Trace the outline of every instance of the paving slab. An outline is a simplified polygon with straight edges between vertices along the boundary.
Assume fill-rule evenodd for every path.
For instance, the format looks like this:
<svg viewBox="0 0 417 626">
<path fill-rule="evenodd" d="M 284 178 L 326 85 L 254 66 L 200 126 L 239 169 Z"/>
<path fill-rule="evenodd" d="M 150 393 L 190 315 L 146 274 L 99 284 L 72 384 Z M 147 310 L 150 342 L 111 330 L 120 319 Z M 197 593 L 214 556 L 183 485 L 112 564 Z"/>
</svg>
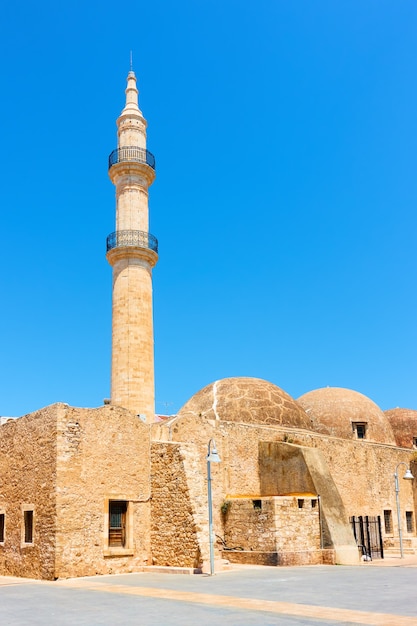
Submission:
<svg viewBox="0 0 417 626">
<path fill-rule="evenodd" d="M 49 582 L 24 579 L 0 578 L 0 622 L 9 626 L 18 626 L 51 624 L 58 626 L 98 626 L 118 623 L 128 626 L 135 624 L 171 626 L 220 623 L 224 626 L 240 624 L 295 626 L 369 624 L 379 626 L 417 626 L 417 599 L 415 595 L 415 570 L 410 567 L 326 566 L 304 567 L 243 567 L 220 573 L 214 576 L 147 573 L 90 577 Z"/>
</svg>

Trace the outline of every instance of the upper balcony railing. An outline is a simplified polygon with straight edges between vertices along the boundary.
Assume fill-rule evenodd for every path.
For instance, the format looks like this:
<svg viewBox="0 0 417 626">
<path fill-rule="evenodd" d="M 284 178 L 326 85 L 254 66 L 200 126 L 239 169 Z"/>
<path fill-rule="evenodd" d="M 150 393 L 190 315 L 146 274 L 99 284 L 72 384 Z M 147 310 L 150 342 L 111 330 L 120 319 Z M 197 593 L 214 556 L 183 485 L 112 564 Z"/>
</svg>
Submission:
<svg viewBox="0 0 417 626">
<path fill-rule="evenodd" d="M 155 158 L 153 154 L 146 149 L 135 146 L 124 146 L 116 149 L 109 155 L 109 169 L 115 164 L 123 162 L 137 162 L 145 164 L 155 170 Z"/>
<path fill-rule="evenodd" d="M 111 233 L 107 238 L 107 252 L 112 249 L 118 247 L 136 247 L 148 249 L 158 253 L 158 240 L 151 234 L 145 231 L 135 230 L 122 230 Z"/>
</svg>

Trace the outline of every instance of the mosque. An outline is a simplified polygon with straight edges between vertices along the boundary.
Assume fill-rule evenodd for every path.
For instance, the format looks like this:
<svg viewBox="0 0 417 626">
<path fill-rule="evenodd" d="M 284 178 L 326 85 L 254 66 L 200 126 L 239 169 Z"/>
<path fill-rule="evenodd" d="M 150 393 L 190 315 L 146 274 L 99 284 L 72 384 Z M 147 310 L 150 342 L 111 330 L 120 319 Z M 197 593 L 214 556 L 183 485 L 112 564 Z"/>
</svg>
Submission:
<svg viewBox="0 0 417 626">
<path fill-rule="evenodd" d="M 117 121 L 117 147 L 109 156 L 109 176 L 116 189 L 116 229 L 107 239 L 107 259 L 113 271 L 111 397 L 100 408 L 76 408 L 60 402 L 16 419 L 2 419 L 0 427 L 0 574 L 46 579 L 138 571 L 168 567 L 191 572 L 212 571 L 228 562 L 274 565 L 315 564 L 354 564 L 389 553 L 416 553 L 416 530 L 417 468 L 417 410 L 395 408 L 384 413 L 372 400 L 353 390 L 330 387 L 309 391 L 296 400 L 273 383 L 254 378 L 230 378 L 212 382 L 193 396 L 175 416 L 163 418 L 155 414 L 152 288 L 152 270 L 158 260 L 158 241 L 149 231 L 148 192 L 155 178 L 155 159 L 146 146 L 146 121 L 139 107 L 135 73 L 128 72 L 125 105 Z"/>
</svg>

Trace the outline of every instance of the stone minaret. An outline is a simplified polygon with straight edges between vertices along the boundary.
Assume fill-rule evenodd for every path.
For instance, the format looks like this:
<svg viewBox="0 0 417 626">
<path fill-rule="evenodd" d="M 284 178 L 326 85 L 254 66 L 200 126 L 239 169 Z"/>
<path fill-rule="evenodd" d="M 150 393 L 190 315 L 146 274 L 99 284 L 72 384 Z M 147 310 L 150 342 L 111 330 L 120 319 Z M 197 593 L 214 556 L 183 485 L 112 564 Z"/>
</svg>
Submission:
<svg viewBox="0 0 417 626">
<path fill-rule="evenodd" d="M 127 78 L 126 104 L 117 121 L 118 131 L 118 147 L 109 156 L 109 176 L 116 188 L 116 229 L 107 239 L 107 258 L 113 270 L 111 403 L 132 410 L 148 422 L 152 422 L 155 414 L 154 385 L 154 355 L 152 289 L 152 270 L 158 259 L 158 243 L 155 237 L 149 233 L 148 202 L 148 189 L 155 178 L 155 161 L 153 156 L 146 148 L 146 122 L 138 105 L 138 93 L 135 73 L 130 71 Z"/>
</svg>

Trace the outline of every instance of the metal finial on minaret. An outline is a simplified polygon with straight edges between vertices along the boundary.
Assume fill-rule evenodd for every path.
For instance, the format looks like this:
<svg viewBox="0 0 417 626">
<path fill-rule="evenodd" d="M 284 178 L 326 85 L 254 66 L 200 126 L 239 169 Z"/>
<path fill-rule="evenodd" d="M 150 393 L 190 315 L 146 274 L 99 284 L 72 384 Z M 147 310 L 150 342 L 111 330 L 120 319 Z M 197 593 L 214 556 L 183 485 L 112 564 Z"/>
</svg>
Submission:
<svg viewBox="0 0 417 626">
<path fill-rule="evenodd" d="M 130 70 L 132 73 L 133 69 L 133 54 L 131 49 L 130 54 Z"/>
</svg>

